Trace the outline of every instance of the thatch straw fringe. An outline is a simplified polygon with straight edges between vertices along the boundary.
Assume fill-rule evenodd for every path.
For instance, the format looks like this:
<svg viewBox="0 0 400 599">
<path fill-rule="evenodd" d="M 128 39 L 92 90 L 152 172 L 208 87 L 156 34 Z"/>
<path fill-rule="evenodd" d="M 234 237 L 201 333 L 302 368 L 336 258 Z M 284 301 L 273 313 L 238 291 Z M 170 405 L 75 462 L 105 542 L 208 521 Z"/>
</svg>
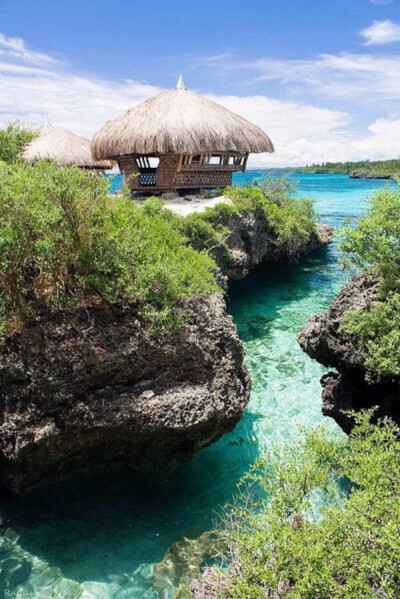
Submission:
<svg viewBox="0 0 400 599">
<path fill-rule="evenodd" d="M 74 134 L 53 126 L 47 125 L 38 129 L 38 136 L 26 146 L 21 155 L 24 160 L 31 164 L 41 160 L 55 161 L 58 165 L 63 167 L 78 166 L 83 168 L 104 170 L 111 169 L 113 165 L 111 161 L 103 161 L 99 162 L 92 157 L 91 150 L 90 141 Z"/>
<path fill-rule="evenodd" d="M 274 152 L 274 148 L 270 139 L 259 127 L 212 101 L 185 89 L 172 89 L 158 94 L 114 120 L 108 122 L 94 137 L 92 143 L 92 151 L 94 158 L 101 159 L 133 154 L 155 154 L 227 151 L 246 153 Z"/>
</svg>

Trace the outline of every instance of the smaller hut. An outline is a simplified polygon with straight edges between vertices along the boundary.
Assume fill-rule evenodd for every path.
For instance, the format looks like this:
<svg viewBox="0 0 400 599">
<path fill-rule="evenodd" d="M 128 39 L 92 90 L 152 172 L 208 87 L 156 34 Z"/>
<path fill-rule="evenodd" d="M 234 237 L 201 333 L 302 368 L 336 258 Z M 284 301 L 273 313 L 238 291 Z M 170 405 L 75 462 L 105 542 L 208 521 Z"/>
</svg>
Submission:
<svg viewBox="0 0 400 599">
<path fill-rule="evenodd" d="M 47 124 L 37 130 L 38 135 L 23 150 L 21 156 L 30 165 L 42 160 L 56 162 L 59 166 L 66 167 L 77 166 L 84 169 L 102 172 L 111 169 L 113 165 L 112 161 L 106 160 L 99 161 L 94 159 L 91 152 L 91 142 L 87 139 L 74 134 L 57 127 Z"/>
<path fill-rule="evenodd" d="M 175 89 L 163 91 L 108 123 L 93 137 L 92 150 L 95 160 L 112 159 L 117 161 L 121 171 L 126 175 L 132 191 L 143 193 L 182 192 L 231 186 L 233 172 L 244 172 L 249 153 L 274 152 L 273 144 L 265 132 L 245 119 L 214 102 L 187 89 L 181 76 Z"/>
</svg>

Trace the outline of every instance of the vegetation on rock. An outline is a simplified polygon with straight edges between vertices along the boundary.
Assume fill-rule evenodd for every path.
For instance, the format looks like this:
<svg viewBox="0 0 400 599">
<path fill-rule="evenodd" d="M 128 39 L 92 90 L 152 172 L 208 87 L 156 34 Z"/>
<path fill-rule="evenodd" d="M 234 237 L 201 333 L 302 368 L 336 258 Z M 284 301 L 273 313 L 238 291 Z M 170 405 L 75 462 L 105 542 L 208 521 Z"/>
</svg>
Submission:
<svg viewBox="0 0 400 599">
<path fill-rule="evenodd" d="M 193 294 L 208 293 L 217 289 L 212 270 L 216 266 L 210 257 L 193 249 L 180 231 L 178 218 L 168 211 L 153 211 L 146 207 L 142 208 L 127 198 L 112 199 L 107 195 L 108 181 L 77 168 L 61 168 L 53 164 L 43 162 L 34 166 L 0 163 L 0 305 L 3 321 L 7 320 L 8 327 L 16 326 L 25 317 L 44 309 L 64 308 L 78 303 L 88 298 L 96 298 L 110 302 L 129 302 L 137 305 L 138 314 L 150 322 L 170 325 L 178 320 L 180 301 Z"/>
<path fill-rule="evenodd" d="M 62 309 L 90 300 L 129 303 L 137 307 L 137 314 L 149 323 L 168 328 L 180 322 L 183 301 L 191 295 L 209 293 L 220 290 L 215 280 L 216 264 L 209 255 L 214 244 L 223 245 L 230 233 L 229 220 L 232 215 L 263 210 L 278 245 L 287 245 L 295 254 L 316 230 L 311 201 L 290 199 L 286 186 L 279 184 L 262 188 L 230 188 L 225 192 L 232 200 L 232 205 L 222 204 L 184 219 L 165 209 L 160 198 L 151 198 L 141 205 L 133 202 L 126 192 L 117 198 L 108 197 L 108 181 L 77 168 L 61 168 L 45 161 L 29 167 L 19 159 L 20 150 L 35 134 L 13 123 L 0 133 L 0 334 L 17 329 L 26 318 L 44 310 Z"/>
<path fill-rule="evenodd" d="M 258 210 L 262 210 L 278 248 L 284 246 L 288 249 L 288 253 L 296 254 L 306 245 L 312 235 L 317 235 L 312 199 L 303 198 L 295 199 L 290 197 L 291 187 L 285 179 L 271 180 L 264 181 L 257 186 L 243 187 L 228 187 L 222 193 L 231 200 L 232 204 L 219 204 L 212 208 L 208 208 L 202 213 L 195 213 L 186 218 L 183 223 L 184 231 L 195 247 L 209 249 L 217 244 L 225 244 L 230 231 L 229 222 L 232 215 L 239 214 L 253 213 Z"/>
<path fill-rule="evenodd" d="M 244 482 L 241 504 L 229 515 L 229 524 L 225 530 L 232 543 L 231 560 L 227 570 L 209 570 L 203 584 L 207 585 L 208 597 L 220 597 L 236 599 L 257 599 L 261 597 L 298 599 L 397 598 L 400 586 L 400 495 L 399 478 L 400 456 L 400 428 L 388 419 L 372 426 L 369 412 L 355 416 L 356 425 L 349 439 L 331 439 L 322 428 L 307 433 L 296 444 L 272 451 L 260 459 Z"/>
<path fill-rule="evenodd" d="M 370 200 L 370 207 L 365 217 L 360 220 L 354 229 L 346 229 L 342 247 L 345 253 L 345 263 L 364 269 L 367 274 L 378 277 L 380 297 L 365 310 L 348 313 L 342 326 L 342 331 L 356 336 L 359 349 L 364 353 L 369 379 L 384 376 L 400 376 L 400 222 L 400 191 L 391 191 L 384 189 Z"/>
</svg>

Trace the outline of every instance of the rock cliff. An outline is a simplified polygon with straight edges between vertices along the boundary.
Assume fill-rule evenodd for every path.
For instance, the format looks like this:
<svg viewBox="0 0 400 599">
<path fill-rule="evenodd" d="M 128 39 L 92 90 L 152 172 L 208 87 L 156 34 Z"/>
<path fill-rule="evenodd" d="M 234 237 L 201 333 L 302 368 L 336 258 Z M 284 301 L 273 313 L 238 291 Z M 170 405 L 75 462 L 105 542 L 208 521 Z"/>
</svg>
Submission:
<svg viewBox="0 0 400 599">
<path fill-rule="evenodd" d="M 382 379 L 375 383 L 369 383 L 366 379 L 366 370 L 362 353 L 358 350 L 355 337 L 340 331 L 340 327 L 346 314 L 350 311 L 365 310 L 377 298 L 378 290 L 377 281 L 366 278 L 364 274 L 358 274 L 345 285 L 328 310 L 311 318 L 301 332 L 298 339 L 302 348 L 308 355 L 327 367 L 336 369 L 336 372 L 330 372 L 322 377 L 322 410 L 325 415 L 333 417 L 346 432 L 350 431 L 354 422 L 344 411 L 353 410 L 357 411 L 377 406 L 376 416 L 390 416 L 400 423 L 400 405 L 398 400 L 400 393 L 400 379 Z"/>
<path fill-rule="evenodd" d="M 247 214 L 237 214 L 231 215 L 225 224 L 230 232 L 224 245 L 217 246 L 210 253 L 216 261 L 223 275 L 231 280 L 244 278 L 254 268 L 264 267 L 277 262 L 296 262 L 300 256 L 320 247 L 327 245 L 332 242 L 333 232 L 333 227 L 321 223 L 317 223 L 317 231 L 306 243 L 279 243 L 273 230 L 268 222 L 263 209 L 257 209 Z"/>
<path fill-rule="evenodd" d="M 185 306 L 185 325 L 173 333 L 152 333 L 142 325 L 132 308 L 98 303 L 58 312 L 40 314 L 29 320 L 21 331 L 7 337 L 0 355 L 0 476 L 6 487 L 15 493 L 56 480 L 82 470 L 93 470 L 125 465 L 137 471 L 149 471 L 188 458 L 232 429 L 241 417 L 249 398 L 250 382 L 243 360 L 243 348 L 221 295 L 214 295 L 191 301 Z M 255 213 L 246 217 L 234 216 L 227 251 L 214 253 L 224 280 L 243 277 L 254 267 L 285 259 L 294 259 L 300 254 L 330 242 L 332 231 L 330 227 L 319 226 L 320 233 L 301 248 L 278 247 L 262 213 Z"/>
<path fill-rule="evenodd" d="M 141 471 L 190 457 L 236 425 L 249 398 L 250 380 L 243 363 L 243 350 L 231 317 L 226 314 L 224 301 L 221 296 L 213 295 L 187 305 L 187 320 L 184 327 L 172 334 L 150 334 L 140 323 L 130 309 L 103 305 L 83 307 L 56 314 L 39 316 L 7 342 L 0 363 L 0 432 L 1 470 L 3 481 L 14 492 L 57 479 L 75 471 L 124 464 Z"/>
</svg>

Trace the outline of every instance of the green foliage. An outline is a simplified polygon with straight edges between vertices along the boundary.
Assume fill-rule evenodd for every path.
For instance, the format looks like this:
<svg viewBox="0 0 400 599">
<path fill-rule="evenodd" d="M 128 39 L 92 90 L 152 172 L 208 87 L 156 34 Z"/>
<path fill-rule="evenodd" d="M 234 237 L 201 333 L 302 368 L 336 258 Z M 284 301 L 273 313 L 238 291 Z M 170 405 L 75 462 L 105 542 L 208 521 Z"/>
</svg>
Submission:
<svg viewBox="0 0 400 599">
<path fill-rule="evenodd" d="M 319 165 L 316 164 L 298 169 L 298 172 L 305 173 L 316 173 L 323 174 L 327 173 L 338 174 L 350 174 L 355 173 L 358 175 L 368 174 L 380 176 L 395 176 L 400 174 L 400 159 L 391 159 L 393 160 L 375 161 L 364 160 L 366 161 L 340 162 L 336 163 L 328 162 Z"/>
<path fill-rule="evenodd" d="M 347 314 L 341 330 L 357 336 L 359 346 L 365 354 L 365 364 L 368 369 L 368 379 L 372 380 L 378 377 L 385 376 L 389 377 L 400 376 L 400 293 L 391 293 L 385 301 L 374 301 L 368 310 L 359 312 L 354 311 Z"/>
<path fill-rule="evenodd" d="M 291 448 L 285 447 L 269 453 L 260 460 L 244 483 L 261 497 L 257 502 L 247 502 L 243 490 L 241 505 L 230 515 L 227 530 L 233 549 L 231 565 L 221 573 L 215 573 L 216 595 L 228 599 L 258 599 L 262 597 L 300 599 L 395 599 L 399 596 L 400 582 L 400 428 L 388 420 L 373 426 L 370 422 L 371 413 L 354 416 L 357 424 L 348 441 L 327 439 L 326 431 L 319 429 L 309 432 Z"/>
<path fill-rule="evenodd" d="M 6 125 L 6 129 L 0 129 L 0 160 L 10 164 L 17 163 L 20 157 L 20 153 L 24 146 L 34 139 L 36 135 L 34 131 L 22 128 L 17 122 Z"/>
<path fill-rule="evenodd" d="M 347 315 L 340 330 L 356 335 L 358 347 L 365 356 L 365 362 L 370 380 L 384 376 L 400 376 L 400 217 L 400 191 L 390 191 L 386 189 L 379 192 L 370 201 L 370 206 L 366 216 L 359 221 L 356 228 L 344 230 L 344 239 L 341 245 L 345 255 L 345 264 L 362 269 L 371 275 L 378 276 L 380 297 L 365 310 L 352 312 Z"/>
<path fill-rule="evenodd" d="M 185 218 L 182 223 L 182 229 L 192 245 L 199 250 L 209 250 L 218 244 L 224 242 L 224 238 L 225 228 L 220 228 L 208 220 L 208 215 L 201 213 L 193 213 Z"/>
<path fill-rule="evenodd" d="M 289 195 L 295 190 L 287 179 L 271 179 L 261 182 L 258 186 L 241 188 L 230 188 L 224 191 L 225 195 L 232 199 L 234 205 L 240 212 L 253 211 L 260 208 L 265 212 L 266 218 L 276 238 L 278 246 L 283 246 L 292 254 L 296 255 L 310 240 L 312 236 L 317 236 L 317 231 L 315 223 L 315 216 L 312 199 L 304 198 L 294 198 Z"/>
<path fill-rule="evenodd" d="M 42 309 L 66 308 L 92 296 L 111 302 L 130 302 L 137 306 L 138 314 L 149 321 L 160 326 L 171 326 L 178 321 L 182 300 L 193 294 L 207 293 L 218 288 L 211 272 L 215 265 L 211 258 L 194 250 L 181 233 L 179 219 L 170 212 L 161 210 L 154 201 L 146 202 L 143 208 L 126 198 L 110 198 L 107 193 L 108 181 L 77 168 L 64 169 L 50 163 L 43 162 L 32 167 L 21 163 L 12 165 L 2 164 L 0 170 L 0 315 L 7 320 L 9 326 Z"/>
<path fill-rule="evenodd" d="M 293 191 L 292 186 L 285 179 L 276 179 L 263 182 L 259 186 L 241 187 L 230 187 L 225 189 L 223 194 L 231 200 L 231 204 L 223 203 L 207 208 L 203 213 L 195 213 L 185 218 L 182 222 L 182 230 L 195 248 L 209 250 L 216 247 L 222 247 L 228 256 L 229 237 L 234 228 L 234 221 L 232 217 L 239 214 L 248 214 L 263 211 L 271 232 L 271 237 L 275 238 L 277 248 L 284 248 L 288 254 L 295 256 L 303 249 L 312 236 L 317 235 L 312 201 L 304 198 L 297 199 L 291 198 L 289 194 Z"/>
<path fill-rule="evenodd" d="M 342 249 L 346 255 L 347 262 L 355 266 L 378 275 L 384 292 L 396 289 L 400 283 L 400 191 L 391 191 L 387 189 L 382 189 L 369 202 L 369 208 L 366 215 L 358 223 L 355 229 L 348 228 L 344 232 L 344 239 L 341 245 Z"/>
</svg>

